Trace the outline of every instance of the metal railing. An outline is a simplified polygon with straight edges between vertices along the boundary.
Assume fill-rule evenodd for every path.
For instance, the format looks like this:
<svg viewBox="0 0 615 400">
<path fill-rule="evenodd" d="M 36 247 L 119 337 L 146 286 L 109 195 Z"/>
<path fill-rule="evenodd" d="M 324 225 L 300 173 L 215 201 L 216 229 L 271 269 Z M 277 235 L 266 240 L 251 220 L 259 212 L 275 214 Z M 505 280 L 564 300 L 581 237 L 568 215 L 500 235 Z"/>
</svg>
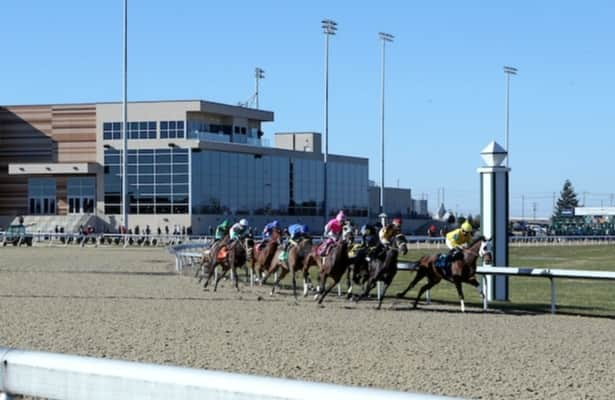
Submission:
<svg viewBox="0 0 615 400">
<path fill-rule="evenodd" d="M 212 237 L 206 236 L 171 234 L 129 234 L 99 233 L 86 234 L 74 233 L 36 232 L 28 232 L 24 235 L 4 232 L 0 232 L 0 246 L 12 245 L 14 241 L 17 246 L 26 244 L 26 237 L 32 238 L 31 243 L 34 246 L 62 246 L 77 245 L 83 247 L 87 245 L 92 245 L 96 247 L 103 246 L 121 246 L 125 247 L 132 246 L 156 246 L 163 247 L 181 244 L 187 242 L 202 242 Z"/>
<path fill-rule="evenodd" d="M 488 310 L 488 296 L 484 295 L 489 292 L 488 281 L 485 275 L 497 275 L 514 276 L 533 277 L 548 278 L 550 281 L 550 309 L 552 314 L 556 314 L 556 293 L 555 278 L 582 279 L 605 280 L 615 280 L 615 272 L 607 271 L 578 270 L 558 269 L 523 267 L 508 267 L 478 266 L 476 272 L 482 276 L 482 286 L 481 290 L 483 294 L 483 309 Z M 415 271 L 414 263 L 398 263 L 398 270 L 405 271 Z M 429 301 L 429 290 L 426 295 Z"/>
<path fill-rule="evenodd" d="M 319 383 L 277 378 L 151 364 L 23 350 L 0 347 L 0 392 L 7 398 L 18 395 L 67 400 L 86 398 L 92 400 L 105 400 L 118 398 L 158 400 L 180 400 L 223 399 L 246 400 L 250 399 L 269 400 L 299 400 L 308 399 L 365 400 L 388 399 L 424 400 L 453 399 L 448 397 Z"/>
</svg>

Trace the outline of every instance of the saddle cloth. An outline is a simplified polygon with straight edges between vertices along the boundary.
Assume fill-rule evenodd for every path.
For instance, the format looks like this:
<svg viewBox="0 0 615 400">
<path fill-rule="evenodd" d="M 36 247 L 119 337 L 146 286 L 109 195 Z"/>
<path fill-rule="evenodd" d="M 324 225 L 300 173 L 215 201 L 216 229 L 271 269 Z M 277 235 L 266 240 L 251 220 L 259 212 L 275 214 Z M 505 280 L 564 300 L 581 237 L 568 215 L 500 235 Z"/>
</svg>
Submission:
<svg viewBox="0 0 615 400">
<path fill-rule="evenodd" d="M 228 255 L 228 247 L 225 245 L 220 248 L 217 254 L 217 257 L 216 257 L 218 261 L 224 261 Z"/>
</svg>

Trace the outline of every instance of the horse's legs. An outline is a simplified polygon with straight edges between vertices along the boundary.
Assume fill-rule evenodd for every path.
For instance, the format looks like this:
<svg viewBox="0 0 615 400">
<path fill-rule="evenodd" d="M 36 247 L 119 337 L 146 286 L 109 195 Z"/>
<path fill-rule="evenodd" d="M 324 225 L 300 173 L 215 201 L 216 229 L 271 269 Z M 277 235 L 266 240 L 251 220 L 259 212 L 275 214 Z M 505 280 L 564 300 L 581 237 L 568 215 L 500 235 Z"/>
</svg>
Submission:
<svg viewBox="0 0 615 400">
<path fill-rule="evenodd" d="M 281 271 L 278 275 L 272 287 L 272 289 L 270 295 L 273 295 L 276 287 L 277 287 L 279 291 L 280 287 L 280 281 L 285 277 L 288 272 L 288 270 L 283 267 L 281 267 L 280 266 Z M 279 267 L 276 263 L 276 268 L 278 268 Z"/>
<path fill-rule="evenodd" d="M 378 311 L 381 307 L 381 305 L 385 295 L 386 291 L 389 286 L 389 284 L 385 283 L 384 286 L 382 293 L 380 296 L 379 301 L 377 307 Z"/>
<path fill-rule="evenodd" d="M 294 262 L 287 266 L 289 267 L 292 279 L 292 283 L 293 295 L 295 299 L 295 303 L 296 302 L 298 301 L 297 296 L 296 278 L 295 274 L 296 274 L 295 264 Z"/>
<path fill-rule="evenodd" d="M 424 292 L 430 289 L 438 283 L 439 282 L 433 280 L 428 277 L 429 280 L 428 283 L 421 287 L 413 305 L 413 308 L 417 308 L 418 303 L 420 299 Z"/>
<path fill-rule="evenodd" d="M 467 283 L 473 286 L 477 291 L 481 298 L 481 299 L 485 297 L 485 295 L 482 290 L 478 281 L 475 276 L 473 276 L 465 281 Z"/>
<path fill-rule="evenodd" d="M 214 292 L 216 292 L 219 281 L 225 276 L 228 271 L 229 268 L 223 264 L 222 265 L 222 270 L 220 274 L 219 273 L 215 281 L 214 288 Z"/>
<path fill-rule="evenodd" d="M 461 276 L 459 275 L 454 275 L 453 277 L 453 281 L 457 291 L 460 301 L 461 313 L 465 312 L 464 297 L 462 288 L 461 284 L 462 284 Z"/>
<path fill-rule="evenodd" d="M 309 288 L 313 285 L 312 284 L 309 274 L 309 269 L 312 264 L 312 255 L 308 255 L 304 261 L 304 263 L 302 267 L 303 277 L 303 291 L 304 297 L 306 297 L 308 293 Z"/>
<path fill-rule="evenodd" d="M 277 262 L 273 262 L 269 265 L 271 266 L 267 269 L 266 270 L 261 282 L 261 285 L 264 284 L 271 274 L 275 273 L 275 272 L 279 267 L 278 263 Z M 274 285 L 275 287 L 275 282 Z"/>
<path fill-rule="evenodd" d="M 403 291 L 399 293 L 395 294 L 397 298 L 403 298 L 406 294 L 409 291 L 426 275 L 425 270 L 419 267 L 416 274 L 414 278 L 409 284 L 407 288 Z"/>
<path fill-rule="evenodd" d="M 364 290 L 355 300 L 357 303 L 362 299 L 368 296 L 370 291 L 377 285 L 377 280 L 370 278 L 367 282 Z"/>
<path fill-rule="evenodd" d="M 211 278 L 215 272 L 216 266 L 218 264 L 214 263 L 213 264 L 209 266 L 209 270 L 207 272 L 207 276 L 205 282 L 203 286 L 204 290 L 208 285 Z"/>
<path fill-rule="evenodd" d="M 234 264 L 231 268 L 231 270 L 234 280 L 234 285 L 237 292 L 239 292 L 238 281 L 239 281 L 237 272 L 237 268 Z"/>
<path fill-rule="evenodd" d="M 333 283 L 321 293 L 320 297 L 318 301 L 318 304 L 322 304 L 323 301 L 327 294 L 338 284 L 340 279 L 339 278 L 336 280 L 334 279 Z M 321 286 L 324 290 L 325 286 L 325 282 L 324 279 L 321 283 Z"/>
</svg>

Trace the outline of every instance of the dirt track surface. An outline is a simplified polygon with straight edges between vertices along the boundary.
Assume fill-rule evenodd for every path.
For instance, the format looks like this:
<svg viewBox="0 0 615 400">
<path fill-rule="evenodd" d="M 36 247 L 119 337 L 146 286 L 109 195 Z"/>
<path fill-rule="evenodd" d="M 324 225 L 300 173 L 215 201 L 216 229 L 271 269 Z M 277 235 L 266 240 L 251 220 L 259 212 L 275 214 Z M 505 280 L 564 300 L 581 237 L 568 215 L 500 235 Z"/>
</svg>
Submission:
<svg viewBox="0 0 615 400">
<path fill-rule="evenodd" d="M 463 315 L 453 306 L 421 305 L 419 310 L 410 310 L 408 302 L 399 302 L 392 307 L 393 299 L 386 298 L 381 311 L 374 310 L 374 301 L 352 304 L 333 296 L 326 299 L 324 308 L 318 308 L 310 298 L 301 298 L 297 306 L 287 290 L 271 298 L 267 287 L 242 287 L 238 294 L 225 281 L 217 293 L 202 290 L 191 276 L 173 274 L 173 259 L 161 249 L 0 248 L 0 345 L 28 349 L 193 367 L 306 380 L 483 399 L 610 399 L 615 392 L 615 345 L 613 341 L 615 323 L 612 319 L 564 316 L 488 313 L 471 308 Z"/>
</svg>

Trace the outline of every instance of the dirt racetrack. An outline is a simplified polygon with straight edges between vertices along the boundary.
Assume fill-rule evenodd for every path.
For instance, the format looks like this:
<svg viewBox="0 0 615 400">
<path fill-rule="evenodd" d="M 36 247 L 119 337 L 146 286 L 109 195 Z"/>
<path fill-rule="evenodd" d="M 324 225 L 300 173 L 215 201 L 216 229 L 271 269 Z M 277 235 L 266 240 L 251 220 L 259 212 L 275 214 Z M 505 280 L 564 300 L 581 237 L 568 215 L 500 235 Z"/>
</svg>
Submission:
<svg viewBox="0 0 615 400">
<path fill-rule="evenodd" d="M 417 310 L 409 310 L 409 302 L 399 302 L 392 307 L 393 299 L 386 298 L 381 311 L 374 310 L 374 301 L 367 301 L 356 305 L 332 296 L 325 299 L 325 308 L 320 308 L 309 298 L 301 298 L 297 306 L 287 290 L 273 297 L 268 297 L 268 288 L 241 286 L 241 293 L 234 292 L 228 282 L 224 282 L 217 293 L 203 291 L 192 277 L 173 273 L 173 259 L 161 249 L 29 248 L 0 248 L 0 345 L 28 349 L 166 364 L 290 378 L 482 399 L 607 399 L 615 397 L 615 368 L 614 319 L 600 318 L 484 312 L 471 308 L 463 315 L 452 305 L 423 305 Z"/>
</svg>

